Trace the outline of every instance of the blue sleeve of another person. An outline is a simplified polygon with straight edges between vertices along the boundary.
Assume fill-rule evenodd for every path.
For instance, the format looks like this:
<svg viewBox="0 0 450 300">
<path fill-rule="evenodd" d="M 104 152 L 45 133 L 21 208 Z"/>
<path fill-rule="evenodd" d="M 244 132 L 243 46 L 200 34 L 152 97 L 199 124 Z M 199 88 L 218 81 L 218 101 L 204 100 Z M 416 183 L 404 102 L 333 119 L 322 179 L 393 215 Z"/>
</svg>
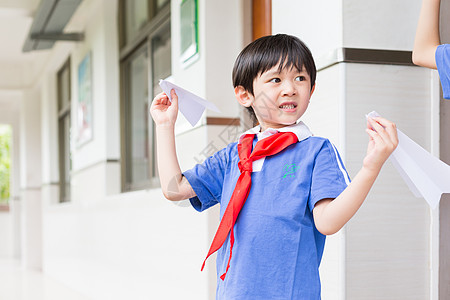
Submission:
<svg viewBox="0 0 450 300">
<path fill-rule="evenodd" d="M 196 194 L 196 196 L 189 199 L 193 207 L 198 211 L 202 211 L 220 202 L 221 198 L 223 184 L 225 171 L 228 159 L 227 150 L 229 148 L 224 148 L 205 160 L 202 164 L 198 164 L 193 168 L 184 172 L 183 174 L 190 184 Z"/>
<path fill-rule="evenodd" d="M 340 195 L 344 189 L 348 186 L 350 180 L 337 150 L 334 145 L 332 145 L 330 141 L 326 140 L 316 156 L 312 172 L 312 176 L 310 196 L 308 205 L 311 211 L 312 211 L 316 203 L 322 199 L 331 198 L 333 199 Z"/>
<path fill-rule="evenodd" d="M 448 44 L 438 45 L 435 55 L 435 58 L 437 67 L 439 74 L 442 87 L 443 91 L 443 95 L 445 99 L 450 99 L 450 45 Z"/>
</svg>

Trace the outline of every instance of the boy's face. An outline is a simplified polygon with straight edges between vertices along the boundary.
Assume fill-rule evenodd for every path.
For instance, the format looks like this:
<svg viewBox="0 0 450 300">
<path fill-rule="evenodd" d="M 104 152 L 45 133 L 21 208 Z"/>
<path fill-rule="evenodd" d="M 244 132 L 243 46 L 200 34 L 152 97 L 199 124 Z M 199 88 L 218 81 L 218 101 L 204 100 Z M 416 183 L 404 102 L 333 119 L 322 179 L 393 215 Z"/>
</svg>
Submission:
<svg viewBox="0 0 450 300">
<path fill-rule="evenodd" d="M 295 68 L 283 68 L 280 73 L 278 65 L 277 65 L 256 77 L 253 82 L 254 96 L 247 92 L 248 98 L 245 103 L 240 101 L 243 105 L 252 107 L 261 126 L 261 132 L 268 128 L 279 128 L 294 124 L 305 112 L 309 104 L 310 98 L 314 90 L 314 86 L 311 90 L 311 81 L 309 76 L 304 67 L 301 72 Z"/>
</svg>

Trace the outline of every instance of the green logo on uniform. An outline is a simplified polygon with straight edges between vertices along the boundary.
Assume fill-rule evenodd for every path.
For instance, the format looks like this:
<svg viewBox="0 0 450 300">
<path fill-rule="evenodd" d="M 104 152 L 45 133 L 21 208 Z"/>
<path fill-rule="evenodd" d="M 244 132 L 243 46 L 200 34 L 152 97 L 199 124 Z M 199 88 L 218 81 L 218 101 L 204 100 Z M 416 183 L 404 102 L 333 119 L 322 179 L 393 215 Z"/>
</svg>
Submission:
<svg viewBox="0 0 450 300">
<path fill-rule="evenodd" d="M 292 177 L 291 178 L 295 177 L 295 172 L 297 171 L 298 167 L 297 165 L 293 164 L 287 164 L 283 167 L 284 175 L 282 178 Z"/>
</svg>

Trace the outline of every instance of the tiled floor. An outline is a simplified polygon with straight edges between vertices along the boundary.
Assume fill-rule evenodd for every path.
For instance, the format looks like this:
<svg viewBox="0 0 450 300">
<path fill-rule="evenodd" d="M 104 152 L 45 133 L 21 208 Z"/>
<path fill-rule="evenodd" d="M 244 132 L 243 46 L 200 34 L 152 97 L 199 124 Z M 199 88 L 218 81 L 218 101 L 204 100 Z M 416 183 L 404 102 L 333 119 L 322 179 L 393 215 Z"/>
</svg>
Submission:
<svg viewBox="0 0 450 300">
<path fill-rule="evenodd" d="M 23 270 L 19 262 L 17 261 L 0 259 L 0 299 L 3 300 L 89 300 L 89 299 L 78 294 L 52 279 L 47 277 L 40 272 L 36 271 Z"/>
</svg>

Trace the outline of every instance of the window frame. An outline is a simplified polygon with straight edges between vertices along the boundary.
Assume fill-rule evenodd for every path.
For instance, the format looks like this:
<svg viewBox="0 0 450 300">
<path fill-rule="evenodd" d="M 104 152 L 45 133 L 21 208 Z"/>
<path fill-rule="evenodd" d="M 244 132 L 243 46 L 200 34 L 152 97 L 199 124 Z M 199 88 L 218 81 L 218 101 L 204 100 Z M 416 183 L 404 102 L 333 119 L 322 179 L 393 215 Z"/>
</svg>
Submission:
<svg viewBox="0 0 450 300">
<path fill-rule="evenodd" d="M 70 146 L 71 114 L 71 101 L 72 103 L 71 94 L 72 90 L 71 83 L 71 62 L 69 57 L 58 71 L 57 74 L 57 98 L 58 120 L 58 151 L 59 173 L 59 194 L 58 203 L 66 203 L 71 201 L 70 187 L 67 194 L 66 184 L 70 185 L 71 171 L 71 166 L 69 166 L 69 171 L 66 175 L 66 159 L 65 155 L 67 149 L 69 154 L 69 162 L 71 162 L 70 152 L 71 152 Z M 67 94 L 69 98 L 65 106 L 62 106 L 62 93 L 63 95 L 62 86 L 62 73 L 67 71 L 68 76 L 67 80 L 68 82 L 67 87 L 68 89 Z M 64 122 L 68 117 L 69 123 L 69 144 L 65 145 L 66 138 L 65 140 Z M 70 182 L 66 182 L 66 176 L 67 174 Z"/>
<path fill-rule="evenodd" d="M 126 30 L 124 25 L 126 16 L 125 15 L 125 0 L 120 0 L 119 7 L 119 43 L 120 53 L 119 57 L 121 62 L 128 56 L 132 54 L 137 47 L 144 42 L 147 41 L 154 32 L 159 30 L 165 25 L 170 24 L 171 11 L 170 10 L 170 1 L 155 15 L 152 17 L 149 12 L 150 19 L 147 23 L 136 36 L 134 39 L 126 43 Z M 151 6 L 149 4 L 149 9 Z"/>
<path fill-rule="evenodd" d="M 130 146 L 128 141 L 127 132 L 127 128 L 131 125 L 127 120 L 127 104 L 129 92 L 129 87 L 127 79 L 130 63 L 135 54 L 142 51 L 142 47 L 146 47 L 148 62 L 147 68 L 148 84 L 148 109 L 153 97 L 153 90 L 152 39 L 163 31 L 168 29 L 170 32 L 171 24 L 170 1 L 167 2 L 156 15 L 152 16 L 149 11 L 149 21 L 141 30 L 134 39 L 126 44 L 125 31 L 125 0 L 120 0 L 119 7 L 119 41 L 120 49 L 119 53 L 120 65 L 120 110 L 121 152 L 121 188 L 122 192 L 126 192 L 140 190 L 150 188 L 156 188 L 160 186 L 159 178 L 157 176 L 155 136 L 155 130 L 152 119 L 149 115 L 147 126 L 149 159 L 149 178 L 144 182 L 133 183 L 129 182 L 130 170 L 128 156 Z M 150 4 L 157 1 L 149 1 L 149 10 L 155 9 Z"/>
</svg>

